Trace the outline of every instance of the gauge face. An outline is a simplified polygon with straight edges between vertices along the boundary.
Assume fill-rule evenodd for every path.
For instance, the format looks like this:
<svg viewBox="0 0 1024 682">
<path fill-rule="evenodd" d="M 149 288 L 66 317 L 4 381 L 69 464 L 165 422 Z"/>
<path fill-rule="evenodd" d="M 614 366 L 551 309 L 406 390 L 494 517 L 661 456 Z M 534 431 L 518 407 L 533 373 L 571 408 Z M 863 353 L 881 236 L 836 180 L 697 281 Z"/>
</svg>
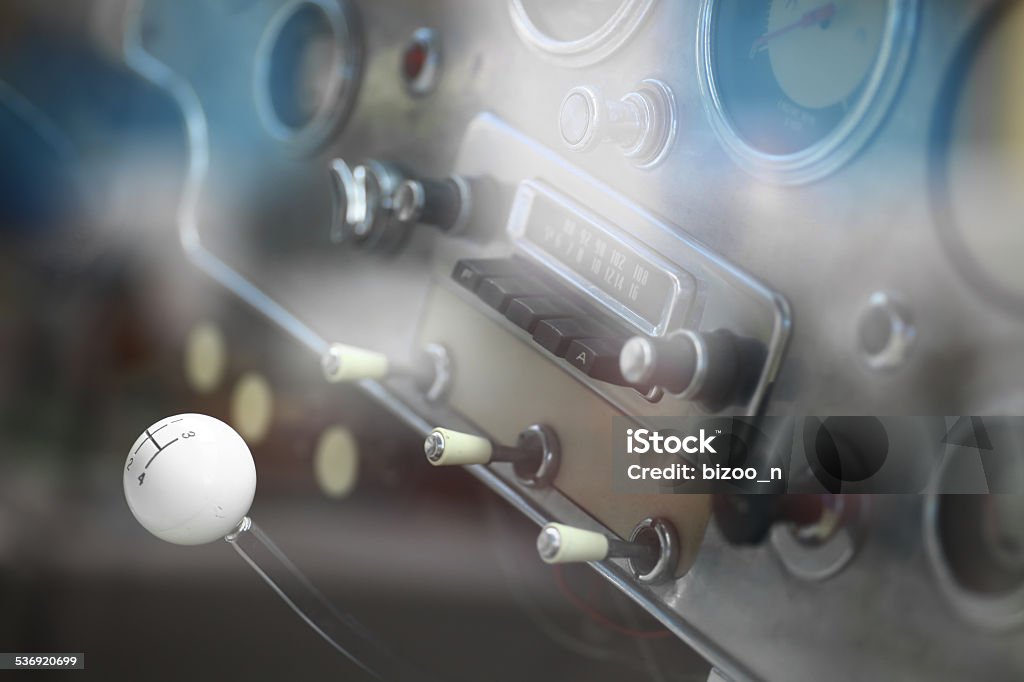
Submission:
<svg viewBox="0 0 1024 682">
<path fill-rule="evenodd" d="M 753 165 L 792 173 L 801 180 L 825 170 L 828 147 L 837 148 L 852 137 L 860 146 L 880 119 L 895 90 L 908 52 L 914 2 L 903 0 L 706 0 L 701 37 L 701 68 L 713 118 L 728 147 Z"/>
<path fill-rule="evenodd" d="M 984 18 L 965 42 L 950 73 L 936 115 L 934 151 L 938 156 L 932 163 L 935 219 L 954 264 L 990 301 L 1024 315 L 1024 268 L 1020 267 L 1024 250 L 1024 231 L 1021 227 L 1024 214 L 1024 85 L 1020 78 L 1020 46 L 1024 36 L 1024 7 L 1017 3 L 1001 3 Z"/>
</svg>

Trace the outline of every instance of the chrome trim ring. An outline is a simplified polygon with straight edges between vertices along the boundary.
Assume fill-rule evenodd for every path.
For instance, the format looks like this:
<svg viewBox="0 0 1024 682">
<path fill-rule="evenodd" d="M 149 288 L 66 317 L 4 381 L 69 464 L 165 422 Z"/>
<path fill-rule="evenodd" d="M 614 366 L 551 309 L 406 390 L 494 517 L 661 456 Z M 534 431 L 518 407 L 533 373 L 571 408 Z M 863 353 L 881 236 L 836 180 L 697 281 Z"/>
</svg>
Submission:
<svg viewBox="0 0 1024 682">
<path fill-rule="evenodd" d="M 656 535 L 660 549 L 659 557 L 653 566 L 647 571 L 637 565 L 636 559 L 632 557 L 627 559 L 627 564 L 636 579 L 641 583 L 647 585 L 662 583 L 673 579 L 679 555 L 679 542 L 675 530 L 669 522 L 659 518 L 646 518 L 633 529 L 630 535 L 629 541 L 636 544 L 643 535 L 653 531 Z"/>
<path fill-rule="evenodd" d="M 539 28 L 529 15 L 523 0 L 509 0 L 509 9 L 514 29 L 526 45 L 555 62 L 565 66 L 580 67 L 591 65 L 601 61 L 609 56 L 625 43 L 637 30 L 654 4 L 655 0 L 625 0 L 613 14 L 599 29 L 584 37 L 572 40 L 561 40 L 551 37 Z"/>
<path fill-rule="evenodd" d="M 1024 626 L 1024 584 L 1019 584 L 1011 589 L 994 593 L 985 593 L 973 590 L 961 584 L 947 560 L 940 535 L 939 518 L 940 506 L 944 497 L 956 497 L 959 493 L 949 493 L 944 495 L 934 491 L 946 488 L 943 482 L 947 476 L 957 475 L 950 464 L 956 457 L 947 455 L 937 475 L 935 486 L 926 496 L 923 506 L 923 536 L 926 555 L 940 591 L 956 612 L 967 622 L 993 632 L 1003 632 Z"/>
<path fill-rule="evenodd" d="M 362 44 L 355 14 L 347 0 L 293 0 L 283 6 L 272 16 L 259 40 L 256 51 L 252 87 L 258 117 L 264 128 L 273 138 L 285 144 L 296 153 L 304 154 L 317 150 L 344 122 L 350 113 L 359 87 L 362 67 Z M 282 121 L 275 110 L 269 85 L 272 55 L 284 28 L 298 13 L 311 7 L 321 11 L 329 22 L 333 38 L 333 69 L 323 102 L 309 122 L 296 128 Z"/>
<path fill-rule="evenodd" d="M 438 32 L 430 28 L 422 27 L 415 30 L 411 35 L 407 44 L 406 50 L 418 45 L 425 51 L 425 59 L 422 67 L 414 78 L 408 78 L 403 69 L 403 79 L 407 93 L 414 97 L 422 97 L 432 92 L 436 87 L 441 74 L 442 60 L 441 42 Z"/>
<path fill-rule="evenodd" d="M 669 395 L 680 400 L 689 401 L 694 399 L 705 386 L 708 369 L 707 350 L 703 337 L 690 330 L 678 330 L 666 336 L 667 340 L 678 337 L 688 338 L 694 346 L 696 358 L 693 377 L 688 387 L 683 391 L 677 394 L 668 392 Z"/>
<path fill-rule="evenodd" d="M 521 472 L 519 467 L 512 466 L 517 479 L 524 485 L 533 488 L 541 488 L 549 486 L 557 473 L 560 462 L 560 443 L 554 431 L 543 425 L 535 424 L 526 428 L 520 435 L 518 445 L 522 448 L 524 440 L 535 438 L 541 447 L 542 453 L 541 462 L 536 471 L 527 473 Z"/>
</svg>

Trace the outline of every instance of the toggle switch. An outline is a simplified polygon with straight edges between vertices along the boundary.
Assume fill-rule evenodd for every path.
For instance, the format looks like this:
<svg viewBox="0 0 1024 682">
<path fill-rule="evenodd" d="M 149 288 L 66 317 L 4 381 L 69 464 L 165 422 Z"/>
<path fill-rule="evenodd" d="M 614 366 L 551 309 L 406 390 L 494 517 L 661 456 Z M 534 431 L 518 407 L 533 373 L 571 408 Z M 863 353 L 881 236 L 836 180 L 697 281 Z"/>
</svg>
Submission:
<svg viewBox="0 0 1024 682">
<path fill-rule="evenodd" d="M 747 388 L 746 383 L 750 378 L 744 351 L 739 338 L 727 330 L 700 332 L 684 330 L 672 334 L 664 339 L 652 339 L 645 337 L 634 337 L 625 342 L 620 355 L 620 370 L 624 378 L 633 385 L 643 387 L 654 385 L 685 400 L 699 401 L 717 410 L 730 403 Z"/>
<path fill-rule="evenodd" d="M 391 363 L 386 355 L 378 352 L 338 343 L 333 343 L 321 359 L 321 365 L 325 378 L 332 383 L 350 382 L 368 379 L 374 380 L 383 378 L 389 375 L 392 370 Z"/>
<path fill-rule="evenodd" d="M 674 141 L 677 126 L 674 95 L 669 87 L 659 80 L 649 79 L 644 81 L 633 91 L 618 99 L 606 98 L 598 89 L 588 86 L 578 86 L 571 89 L 562 101 L 558 120 L 560 135 L 570 150 L 580 152 L 591 151 L 602 143 L 612 143 L 618 146 L 626 156 L 639 166 L 646 168 L 654 166 L 662 160 Z"/>
<path fill-rule="evenodd" d="M 656 560 L 660 549 L 654 545 L 632 543 L 609 537 L 597 532 L 585 530 L 557 523 L 547 523 L 537 538 L 537 549 L 540 556 L 546 563 L 553 564 L 601 561 L 610 558 L 618 558 L 635 557 Z"/>
<path fill-rule="evenodd" d="M 550 484 L 556 474 L 560 461 L 560 446 L 556 435 L 550 428 L 542 425 L 532 425 L 520 433 L 515 447 L 498 444 L 484 437 L 443 428 L 435 428 L 424 440 L 424 453 L 433 466 L 482 465 L 494 462 L 507 462 L 512 464 L 514 472 L 522 483 L 539 488 Z"/>
<path fill-rule="evenodd" d="M 321 366 L 325 379 L 331 383 L 350 383 L 365 380 L 378 380 L 391 377 L 410 377 L 419 388 L 424 391 L 428 401 L 434 402 L 441 399 L 446 393 L 452 378 L 450 357 L 446 348 L 439 344 L 430 344 L 409 363 L 405 364 L 392 362 L 385 354 L 340 343 L 332 343 L 321 359 Z"/>
<path fill-rule="evenodd" d="M 728 542 L 735 545 L 757 545 L 766 540 L 773 526 L 777 524 L 792 524 L 797 538 L 810 544 L 821 543 L 833 536 L 851 516 L 855 506 L 849 496 L 830 494 L 762 494 L 718 493 L 713 496 L 712 509 L 718 528 Z"/>
<path fill-rule="evenodd" d="M 672 525 L 664 519 L 647 518 L 635 527 L 628 541 L 610 537 L 603 534 L 558 523 L 548 523 L 542 529 L 537 539 L 537 550 L 542 560 L 550 564 L 604 561 L 613 558 L 625 558 L 636 578 L 645 583 L 656 583 L 671 579 L 674 573 L 678 556 L 678 537 Z"/>
</svg>

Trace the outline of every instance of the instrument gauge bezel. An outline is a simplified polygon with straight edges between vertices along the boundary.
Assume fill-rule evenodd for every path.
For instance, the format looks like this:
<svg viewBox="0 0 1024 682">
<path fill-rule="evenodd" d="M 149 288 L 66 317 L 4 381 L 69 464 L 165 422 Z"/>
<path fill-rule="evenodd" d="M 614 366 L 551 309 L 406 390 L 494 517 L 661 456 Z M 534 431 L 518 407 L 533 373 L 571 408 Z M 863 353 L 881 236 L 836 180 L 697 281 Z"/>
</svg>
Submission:
<svg viewBox="0 0 1024 682">
<path fill-rule="evenodd" d="M 885 29 L 878 54 L 856 103 L 835 127 L 826 136 L 800 151 L 784 154 L 767 153 L 755 147 L 742 137 L 733 124 L 721 97 L 715 65 L 715 12 L 721 0 L 703 0 L 700 10 L 696 45 L 696 58 L 701 96 L 707 117 L 721 144 L 740 167 L 760 179 L 780 184 L 797 185 L 815 181 L 835 171 L 856 155 L 867 143 L 877 130 L 888 112 L 899 90 L 910 59 L 918 22 L 919 0 L 888 0 Z"/>
</svg>

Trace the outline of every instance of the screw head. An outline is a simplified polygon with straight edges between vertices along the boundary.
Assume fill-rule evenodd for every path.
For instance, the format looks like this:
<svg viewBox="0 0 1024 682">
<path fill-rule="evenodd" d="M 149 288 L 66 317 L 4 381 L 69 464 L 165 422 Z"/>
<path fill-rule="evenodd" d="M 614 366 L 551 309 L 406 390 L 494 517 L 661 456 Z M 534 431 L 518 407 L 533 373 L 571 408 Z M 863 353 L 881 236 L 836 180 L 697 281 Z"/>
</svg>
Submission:
<svg viewBox="0 0 1024 682">
<path fill-rule="evenodd" d="M 425 454 L 430 461 L 438 461 L 443 455 L 445 447 L 445 440 L 441 433 L 434 431 L 428 435 L 424 442 L 424 450 Z"/>
<path fill-rule="evenodd" d="M 561 548 L 561 536 L 556 528 L 548 527 L 542 530 L 537 539 L 537 551 L 542 559 L 548 561 L 552 560 L 558 553 Z"/>
</svg>

